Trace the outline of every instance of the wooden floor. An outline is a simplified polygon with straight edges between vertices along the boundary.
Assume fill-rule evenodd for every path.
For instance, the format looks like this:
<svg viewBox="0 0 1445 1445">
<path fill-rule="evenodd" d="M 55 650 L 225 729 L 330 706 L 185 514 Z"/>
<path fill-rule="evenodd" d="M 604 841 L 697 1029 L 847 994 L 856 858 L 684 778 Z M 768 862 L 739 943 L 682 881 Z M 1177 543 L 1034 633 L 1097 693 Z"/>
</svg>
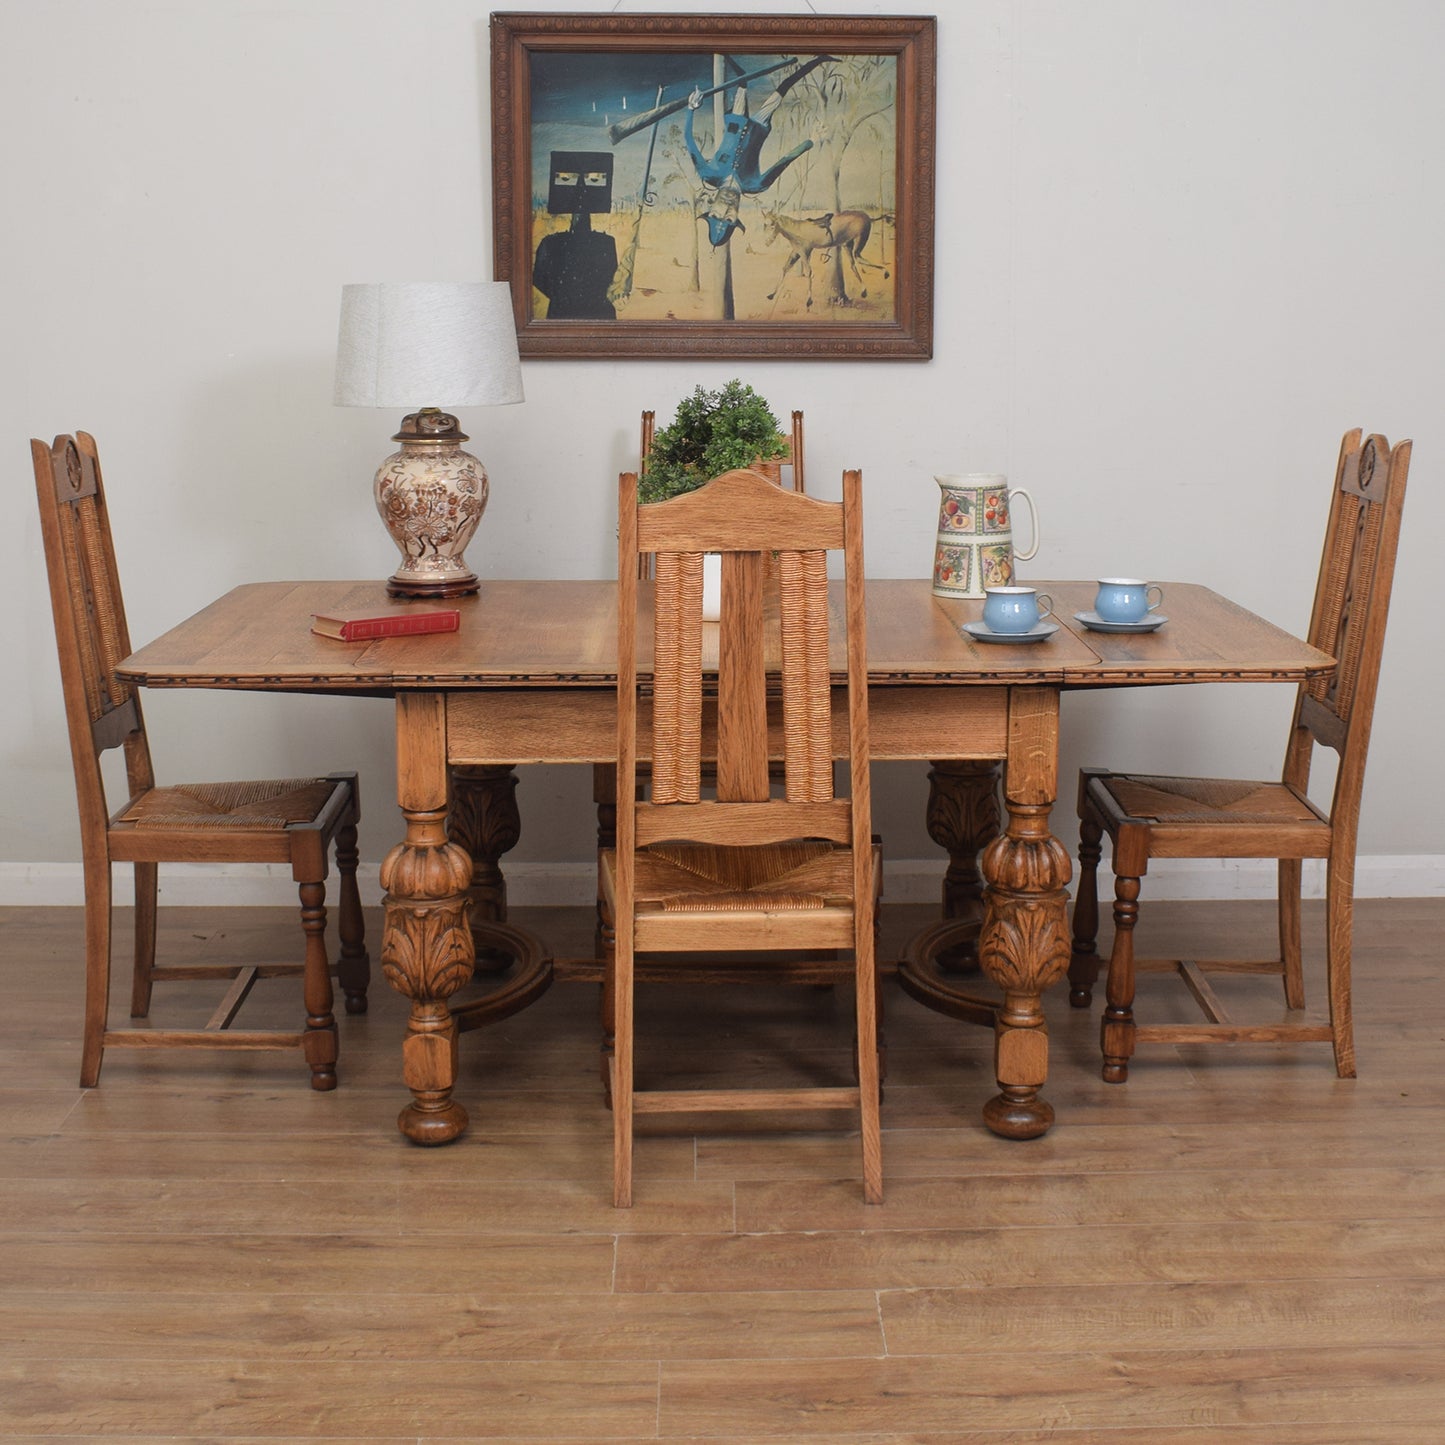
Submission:
<svg viewBox="0 0 1445 1445">
<path fill-rule="evenodd" d="M 854 1136 L 728 1121 L 728 1132 L 686 1133 L 687 1121 L 649 1121 L 638 1145 L 635 1209 L 610 1207 L 610 1120 L 598 1093 L 595 985 L 561 982 L 529 1012 L 463 1040 L 464 1095 L 474 1123 L 453 1148 L 420 1151 L 396 1134 L 402 1002 L 378 978 L 371 1015 L 342 1020 L 341 1089 L 318 1096 L 290 1055 L 109 1054 L 98 1090 L 77 1089 L 81 916 L 74 910 L 0 909 L 0 1436 L 208 1440 L 854 1442 L 1315 1445 L 1445 1441 L 1445 1017 L 1439 977 L 1445 900 L 1363 904 L 1357 954 L 1360 1079 L 1337 1081 L 1326 1046 L 1151 1049 L 1121 1088 L 1098 1081 L 1095 1020 L 1052 998 L 1054 1131 L 1032 1144 L 997 1140 L 978 1121 L 992 1084 L 988 1035 L 925 1011 L 889 984 L 884 1206 L 861 1204 Z M 683 987 L 649 990 L 640 1036 L 672 1035 L 648 1067 L 716 1081 L 725 1047 L 748 1079 L 835 1078 L 848 1069 L 847 998 L 804 988 L 737 998 Z M 173 956 L 203 935 L 240 957 L 291 944 L 291 917 L 276 910 L 174 911 L 162 942 Z M 1147 905 L 1139 936 L 1236 938 L 1268 918 L 1258 904 Z M 295 981 L 274 980 L 254 1008 L 263 1020 L 288 1018 Z M 585 936 L 586 917 L 549 915 L 558 943 Z M 890 944 L 927 917 L 916 908 L 889 915 Z"/>
</svg>

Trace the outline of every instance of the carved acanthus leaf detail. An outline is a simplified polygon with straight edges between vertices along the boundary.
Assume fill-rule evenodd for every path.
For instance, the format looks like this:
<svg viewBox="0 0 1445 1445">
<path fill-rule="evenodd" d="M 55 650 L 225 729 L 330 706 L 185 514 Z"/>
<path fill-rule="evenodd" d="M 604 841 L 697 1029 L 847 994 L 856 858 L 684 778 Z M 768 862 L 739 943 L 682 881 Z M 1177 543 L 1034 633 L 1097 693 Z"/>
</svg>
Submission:
<svg viewBox="0 0 1445 1445">
<path fill-rule="evenodd" d="M 979 941 L 979 960 L 987 976 L 1006 991 L 1035 994 L 1048 988 L 1066 973 L 1070 957 L 1070 939 L 1065 918 L 1064 895 L 1060 893 L 1047 898 L 1024 900 L 995 899 L 991 920 L 985 927 Z"/>
<path fill-rule="evenodd" d="M 930 789 L 926 823 L 931 839 L 951 853 L 973 851 L 998 834 L 1001 816 L 997 791 L 996 765 L 990 762 L 977 763 L 935 763 L 929 774 Z"/>
<path fill-rule="evenodd" d="M 424 906 L 388 901 L 381 961 L 383 974 L 397 991 L 412 999 L 447 998 L 471 980 L 474 971 L 475 955 L 467 919 L 471 900 L 462 897 L 443 905 Z"/>
</svg>

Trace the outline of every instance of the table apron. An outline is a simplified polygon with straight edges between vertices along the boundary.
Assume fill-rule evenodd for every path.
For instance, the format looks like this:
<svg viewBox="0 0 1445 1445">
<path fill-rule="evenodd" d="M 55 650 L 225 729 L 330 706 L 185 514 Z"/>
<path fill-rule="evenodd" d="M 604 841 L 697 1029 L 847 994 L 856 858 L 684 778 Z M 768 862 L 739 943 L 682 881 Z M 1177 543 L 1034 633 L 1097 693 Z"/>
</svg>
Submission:
<svg viewBox="0 0 1445 1445">
<path fill-rule="evenodd" d="M 464 765 L 609 762 L 615 759 L 616 702 L 615 691 L 569 688 L 453 692 L 446 695 L 446 747 L 448 763 Z M 999 686 L 888 685 L 869 688 L 871 754 L 874 760 L 1003 759 L 1008 752 L 1010 688 Z M 834 751 L 839 758 L 847 754 L 847 698 L 840 687 L 832 697 Z M 769 699 L 769 727 L 773 752 L 782 756 L 781 701 Z M 646 706 L 639 718 L 639 759 L 649 761 L 650 718 Z M 715 751 L 716 719 L 710 705 L 705 705 L 704 752 Z"/>
</svg>

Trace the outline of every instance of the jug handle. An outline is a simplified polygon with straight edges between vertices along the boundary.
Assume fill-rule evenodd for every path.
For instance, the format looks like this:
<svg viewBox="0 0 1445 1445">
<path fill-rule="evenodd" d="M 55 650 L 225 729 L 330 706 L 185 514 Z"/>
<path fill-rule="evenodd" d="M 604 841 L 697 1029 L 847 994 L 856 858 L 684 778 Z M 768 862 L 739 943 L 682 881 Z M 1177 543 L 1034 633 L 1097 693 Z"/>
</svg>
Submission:
<svg viewBox="0 0 1445 1445">
<path fill-rule="evenodd" d="M 1027 502 L 1031 521 L 1032 545 L 1027 552 L 1018 551 L 1015 546 L 1014 553 L 1016 560 L 1029 561 L 1035 556 L 1039 547 L 1040 539 L 1036 508 L 1031 494 L 1024 488 L 1009 488 L 1010 505 L 1015 498 L 1021 497 Z"/>
</svg>

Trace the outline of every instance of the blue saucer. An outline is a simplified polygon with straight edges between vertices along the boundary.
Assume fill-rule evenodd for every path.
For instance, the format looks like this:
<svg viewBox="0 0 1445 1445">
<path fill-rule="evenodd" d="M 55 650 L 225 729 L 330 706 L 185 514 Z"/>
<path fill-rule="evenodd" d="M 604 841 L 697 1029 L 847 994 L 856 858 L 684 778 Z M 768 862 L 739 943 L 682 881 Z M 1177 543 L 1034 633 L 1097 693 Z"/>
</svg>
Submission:
<svg viewBox="0 0 1445 1445">
<path fill-rule="evenodd" d="M 1042 619 L 1033 629 L 1021 632 L 997 632 L 980 621 L 963 622 L 962 628 L 969 636 L 980 642 L 1007 644 L 1021 644 L 1041 642 L 1055 634 L 1059 629 L 1058 624 Z"/>
<path fill-rule="evenodd" d="M 1075 614 L 1075 619 L 1089 629 L 1109 633 L 1148 633 L 1156 630 L 1168 621 L 1167 617 L 1153 612 L 1138 622 L 1116 622 L 1103 619 L 1096 611 L 1082 611 Z"/>
</svg>

